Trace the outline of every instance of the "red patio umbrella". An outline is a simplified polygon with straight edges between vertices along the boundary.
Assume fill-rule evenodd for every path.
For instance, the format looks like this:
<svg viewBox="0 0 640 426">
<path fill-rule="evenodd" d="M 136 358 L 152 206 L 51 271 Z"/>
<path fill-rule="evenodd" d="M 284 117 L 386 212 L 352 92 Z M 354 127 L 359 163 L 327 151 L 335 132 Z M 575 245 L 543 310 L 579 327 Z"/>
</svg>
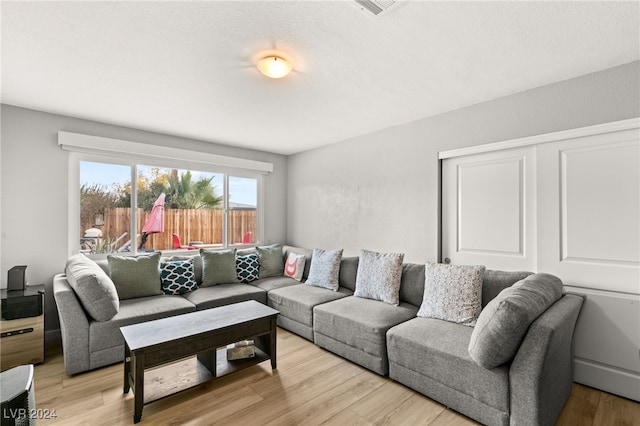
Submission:
<svg viewBox="0 0 640 426">
<path fill-rule="evenodd" d="M 141 231 L 142 233 L 142 237 L 140 245 L 138 249 L 142 249 L 143 245 L 145 244 L 149 234 L 156 233 L 160 233 L 164 232 L 164 214 L 165 194 L 161 193 L 155 202 L 152 208 L 151 212 L 144 225 Z"/>
</svg>

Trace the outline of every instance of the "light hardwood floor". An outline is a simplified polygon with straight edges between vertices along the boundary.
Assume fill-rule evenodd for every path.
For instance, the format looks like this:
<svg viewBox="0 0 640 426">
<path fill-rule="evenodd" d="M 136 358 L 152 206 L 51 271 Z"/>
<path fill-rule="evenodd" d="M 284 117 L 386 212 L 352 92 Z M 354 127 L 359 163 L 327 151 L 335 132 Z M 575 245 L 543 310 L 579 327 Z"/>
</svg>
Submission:
<svg viewBox="0 0 640 426">
<path fill-rule="evenodd" d="M 272 371 L 268 362 L 145 406 L 140 424 L 177 425 L 398 425 L 470 425 L 476 422 L 385 377 L 380 376 L 322 349 L 300 337 L 285 330 L 278 328 L 278 370 Z M 67 376 L 64 372 L 61 347 L 48 347 L 45 364 L 35 367 L 36 404 L 41 415 L 54 414 L 58 417 L 38 420 L 38 425 L 131 425 L 133 413 L 133 393 L 123 394 L 123 366 L 118 364 L 74 376 Z M 559 420 L 558 425 L 640 425 L 640 404 L 583 386 L 576 384 Z M 172 379 L 168 376 L 165 384 L 170 385 Z"/>
</svg>

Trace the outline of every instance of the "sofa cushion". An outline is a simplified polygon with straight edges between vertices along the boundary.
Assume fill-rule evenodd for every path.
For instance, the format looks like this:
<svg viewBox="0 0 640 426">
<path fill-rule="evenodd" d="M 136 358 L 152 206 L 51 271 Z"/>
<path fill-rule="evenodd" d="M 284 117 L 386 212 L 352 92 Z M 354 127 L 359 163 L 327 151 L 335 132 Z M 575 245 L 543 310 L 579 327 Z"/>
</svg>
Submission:
<svg viewBox="0 0 640 426">
<path fill-rule="evenodd" d="M 425 282 L 425 265 L 423 264 L 404 263 L 402 266 L 402 272 L 400 290 L 400 300 L 418 306 L 422 304 L 424 294 Z"/>
<path fill-rule="evenodd" d="M 518 271 L 508 271 L 494 270 L 486 269 L 483 275 L 482 298 L 482 308 L 483 308 L 504 289 L 510 286 L 532 274 L 532 272 Z"/>
<path fill-rule="evenodd" d="M 171 294 L 176 295 L 188 293 L 198 288 L 198 286 L 195 280 L 194 261 L 192 258 L 187 260 L 180 260 L 164 262 L 160 262 L 160 273 L 162 290 L 166 294 Z"/>
<path fill-rule="evenodd" d="M 259 263 L 257 254 L 253 253 L 252 254 L 240 255 L 236 256 L 236 264 L 237 278 L 239 282 L 245 283 L 249 283 L 258 279 L 259 277 Z"/>
<path fill-rule="evenodd" d="M 378 301 L 350 296 L 324 304 L 318 305 L 314 308 L 314 314 L 313 321 L 314 333 L 320 333 L 353 347 L 366 352 L 386 359 L 386 333 L 388 329 L 415 316 L 417 311 L 417 307 L 405 303 L 395 306 Z"/>
<path fill-rule="evenodd" d="M 132 256 L 108 255 L 107 257 L 112 280 L 115 285 L 120 300 L 157 295 L 162 294 L 160 278 L 159 263 L 161 254 L 158 252 L 148 255 Z"/>
<path fill-rule="evenodd" d="M 289 277 L 281 276 L 274 277 L 262 278 L 257 280 L 250 283 L 249 284 L 256 287 L 268 292 L 276 289 L 300 284 L 299 282 Z"/>
<path fill-rule="evenodd" d="M 309 275 L 305 283 L 308 285 L 326 288 L 337 291 L 339 287 L 339 272 L 343 249 L 333 250 L 314 249 L 312 257 Z"/>
<path fill-rule="evenodd" d="M 189 260 L 189 259 L 193 260 L 194 266 L 195 281 L 200 286 L 202 282 L 202 257 L 198 254 L 193 255 L 176 255 L 160 259 L 163 261 Z"/>
<path fill-rule="evenodd" d="M 399 303 L 399 292 L 401 280 L 402 265 L 404 254 L 400 253 L 381 253 L 365 250 L 361 250 L 356 281 L 356 288 L 354 296 L 359 297 L 382 301 L 397 306 Z"/>
<path fill-rule="evenodd" d="M 297 281 L 301 281 L 303 277 L 305 262 L 306 264 L 306 258 L 304 254 L 297 254 L 291 251 L 287 256 L 284 268 L 284 275 L 292 278 Z"/>
<path fill-rule="evenodd" d="M 488 369 L 496 367 L 513 359 L 531 323 L 545 311 L 562 296 L 563 286 L 561 279 L 549 274 L 539 273 L 529 276 L 504 290 L 483 309 L 479 317 L 470 339 L 468 350 L 471 357 L 479 365 Z"/>
<path fill-rule="evenodd" d="M 196 306 L 197 310 L 201 310 L 251 300 L 255 300 L 266 305 L 266 293 L 265 291 L 250 285 L 238 283 L 232 284 L 220 284 L 208 287 L 202 287 L 195 291 L 184 295 L 184 298 Z"/>
<path fill-rule="evenodd" d="M 335 300 L 352 295 L 352 291 L 345 288 L 341 288 L 335 292 L 324 288 L 302 285 L 295 285 L 273 290 L 268 293 L 268 304 L 280 312 L 280 315 L 289 318 L 306 325 L 312 328 L 313 322 L 313 308 L 317 305 Z"/>
<path fill-rule="evenodd" d="M 110 348 L 124 345 L 124 341 L 119 329 L 124 326 L 167 317 L 184 313 L 195 311 L 195 306 L 181 296 L 173 295 L 163 295 L 157 296 L 145 297 L 123 300 L 120 301 L 120 309 L 117 315 L 113 317 L 111 321 L 103 322 L 89 322 L 89 344 L 90 352 L 94 352 Z"/>
<path fill-rule="evenodd" d="M 265 278 L 270 277 L 283 276 L 284 272 L 284 262 L 282 246 L 277 244 L 275 245 L 258 247 L 256 248 L 260 267 L 259 274 L 259 278 Z"/>
<path fill-rule="evenodd" d="M 119 312 L 119 303 L 118 294 L 115 285 L 103 269 L 90 259 L 82 254 L 77 254 L 70 257 L 66 262 L 65 272 L 67 280 L 85 309 L 90 316 L 97 321 L 105 321 L 109 320 Z"/>
<path fill-rule="evenodd" d="M 481 309 L 482 285 L 482 279 L 485 268 L 484 266 L 463 265 L 450 265 L 430 263 L 425 266 L 425 285 L 423 301 L 418 312 L 418 317 L 441 319 L 470 326 L 475 324 Z"/>
<path fill-rule="evenodd" d="M 505 366 L 490 370 L 478 366 L 470 357 L 467 350 L 469 340 L 473 329 L 462 325 L 441 320 L 425 318 L 415 318 L 391 328 L 387 334 L 387 343 L 389 362 L 398 364 L 418 373 L 481 402 L 502 412 L 509 412 L 510 395 L 509 382 L 509 369 Z"/>
<path fill-rule="evenodd" d="M 343 256 L 341 260 L 340 266 L 339 277 L 339 286 L 344 287 L 352 291 L 355 291 L 356 285 L 358 265 L 359 265 L 359 257 L 345 257 Z"/>
<path fill-rule="evenodd" d="M 206 287 L 224 283 L 234 283 L 238 282 L 236 267 L 235 253 L 235 249 L 219 250 L 211 250 L 201 249 L 200 254 L 202 258 L 203 266 L 203 274 L 201 287 Z"/>
</svg>

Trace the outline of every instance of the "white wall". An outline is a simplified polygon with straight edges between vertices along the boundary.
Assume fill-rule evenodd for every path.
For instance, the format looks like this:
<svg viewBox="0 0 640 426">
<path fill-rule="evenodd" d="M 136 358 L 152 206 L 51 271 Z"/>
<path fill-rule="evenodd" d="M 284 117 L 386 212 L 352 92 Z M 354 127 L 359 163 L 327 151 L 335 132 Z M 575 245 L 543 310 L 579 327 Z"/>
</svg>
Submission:
<svg viewBox="0 0 640 426">
<path fill-rule="evenodd" d="M 286 194 L 287 160 L 285 156 L 147 132 L 5 105 L 1 105 L 1 190 L 2 198 L 0 260 L 0 280 L 2 288 L 6 287 L 7 270 L 15 265 L 28 265 L 27 273 L 30 284 L 44 283 L 47 290 L 45 316 L 45 331 L 60 329 L 51 289 L 52 278 L 55 274 L 63 271 L 68 252 L 68 152 L 60 149 L 57 144 L 57 131 L 65 131 L 165 146 L 173 146 L 216 154 L 274 163 L 274 172 L 265 176 L 265 242 L 284 242 L 286 235 Z"/>
<path fill-rule="evenodd" d="M 287 219 L 287 242 L 307 247 L 344 248 L 346 255 L 357 255 L 361 249 L 405 252 L 405 262 L 438 261 L 438 194 L 439 184 L 438 151 L 518 138 L 631 118 L 640 116 L 640 61 L 625 65 L 423 119 L 289 157 Z"/>
</svg>

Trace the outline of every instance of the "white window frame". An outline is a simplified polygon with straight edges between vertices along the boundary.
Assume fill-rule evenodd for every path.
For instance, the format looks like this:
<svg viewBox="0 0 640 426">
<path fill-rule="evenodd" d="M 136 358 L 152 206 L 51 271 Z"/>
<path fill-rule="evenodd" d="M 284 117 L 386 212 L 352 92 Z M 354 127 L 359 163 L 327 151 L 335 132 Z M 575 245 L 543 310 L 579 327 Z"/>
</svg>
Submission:
<svg viewBox="0 0 640 426">
<path fill-rule="evenodd" d="M 224 194 L 223 248 L 229 247 L 227 224 L 229 194 L 228 189 L 228 176 L 257 179 L 257 223 L 256 246 L 264 240 L 264 175 L 273 171 L 273 164 L 233 157 L 229 157 L 177 148 L 153 145 L 60 131 L 58 135 L 58 144 L 64 150 L 69 151 L 69 167 L 68 250 L 69 254 L 78 253 L 80 248 L 80 199 L 79 195 L 80 179 L 80 161 L 86 161 L 131 166 L 131 181 L 136 182 L 138 165 L 173 168 L 223 174 Z M 137 234 L 137 220 L 131 220 L 130 237 Z M 136 192 L 132 190 L 132 214 L 135 219 Z M 136 254 L 137 247 L 134 241 L 131 254 Z"/>
</svg>

